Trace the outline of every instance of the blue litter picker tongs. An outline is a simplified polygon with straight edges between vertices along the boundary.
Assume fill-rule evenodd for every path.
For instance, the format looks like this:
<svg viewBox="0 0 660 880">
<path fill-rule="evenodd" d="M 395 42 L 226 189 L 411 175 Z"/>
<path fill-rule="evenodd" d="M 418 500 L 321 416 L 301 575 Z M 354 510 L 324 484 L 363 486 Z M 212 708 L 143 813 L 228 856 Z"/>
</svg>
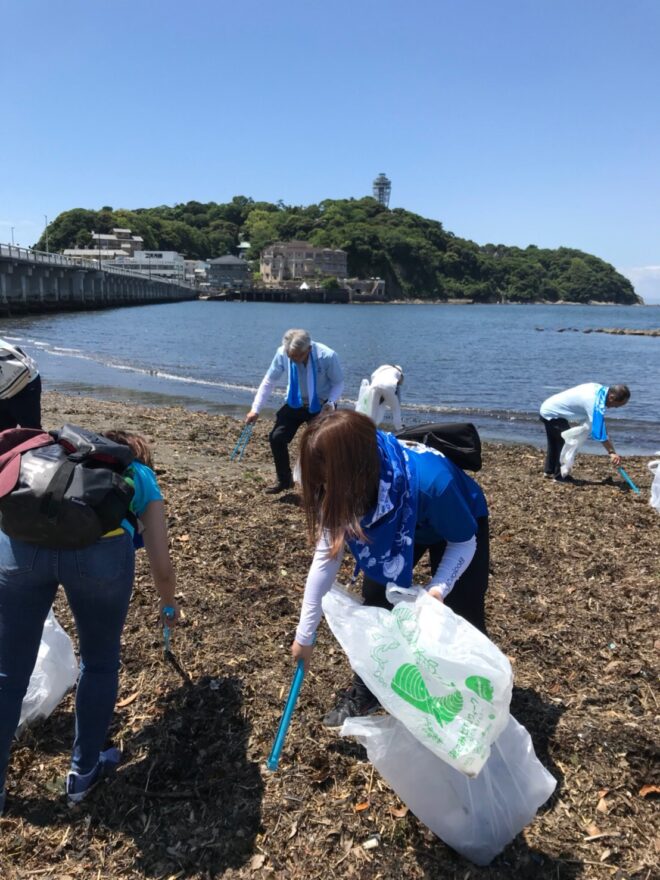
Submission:
<svg viewBox="0 0 660 880">
<path fill-rule="evenodd" d="M 273 771 L 277 771 L 282 750 L 288 729 L 290 725 L 297 700 L 304 677 L 304 664 L 302 659 L 298 661 L 283 713 L 279 725 L 271 752 L 266 763 L 268 770 Z"/>
<path fill-rule="evenodd" d="M 618 467 L 617 470 L 618 472 L 624 479 L 633 491 L 634 493 L 639 494 L 641 490 L 636 485 L 629 476 L 623 467 Z"/>
<path fill-rule="evenodd" d="M 181 666 L 178 660 L 172 651 L 170 643 L 171 635 L 171 629 L 170 622 L 174 619 L 175 611 L 172 606 L 166 606 L 162 608 L 163 626 L 163 654 L 165 661 L 169 663 L 180 675 L 186 684 L 192 684 L 191 680 L 188 674 Z"/>
<path fill-rule="evenodd" d="M 230 460 L 236 460 L 240 461 L 251 437 L 253 429 L 253 424 L 245 424 L 236 444 L 230 456 Z"/>
</svg>

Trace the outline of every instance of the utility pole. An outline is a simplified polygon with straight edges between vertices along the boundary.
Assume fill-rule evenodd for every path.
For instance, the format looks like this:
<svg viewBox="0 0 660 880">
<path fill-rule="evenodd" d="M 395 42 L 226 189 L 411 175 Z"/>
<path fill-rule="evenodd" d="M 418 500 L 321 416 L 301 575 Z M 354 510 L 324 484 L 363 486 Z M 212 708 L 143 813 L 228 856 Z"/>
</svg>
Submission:
<svg viewBox="0 0 660 880">
<path fill-rule="evenodd" d="M 49 247 L 48 226 L 48 220 L 47 215 L 44 215 L 45 223 L 46 248 L 46 253 L 49 253 Z"/>
<path fill-rule="evenodd" d="M 12 226 L 11 229 L 11 234 L 12 246 L 14 246 L 14 231 L 15 227 Z"/>
</svg>

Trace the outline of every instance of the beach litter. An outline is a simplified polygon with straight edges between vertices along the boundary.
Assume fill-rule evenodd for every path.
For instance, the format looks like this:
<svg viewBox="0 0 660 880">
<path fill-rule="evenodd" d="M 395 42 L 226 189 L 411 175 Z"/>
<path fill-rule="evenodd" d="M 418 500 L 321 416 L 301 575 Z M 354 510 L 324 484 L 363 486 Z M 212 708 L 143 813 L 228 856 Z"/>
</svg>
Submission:
<svg viewBox="0 0 660 880">
<path fill-rule="evenodd" d="M 648 463 L 648 467 L 654 477 L 651 489 L 649 504 L 660 513 L 660 458 Z M 656 454 L 660 456 L 660 450 Z"/>
</svg>

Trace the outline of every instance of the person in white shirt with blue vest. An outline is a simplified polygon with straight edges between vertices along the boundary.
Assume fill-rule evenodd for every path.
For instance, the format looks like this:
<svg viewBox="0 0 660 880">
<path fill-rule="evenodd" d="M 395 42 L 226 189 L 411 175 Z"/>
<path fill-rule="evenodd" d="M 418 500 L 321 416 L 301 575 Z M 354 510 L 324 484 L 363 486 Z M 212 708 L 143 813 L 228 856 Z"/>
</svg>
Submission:
<svg viewBox="0 0 660 880">
<path fill-rule="evenodd" d="M 288 380 L 285 404 L 277 411 L 275 424 L 269 436 L 277 477 L 277 483 L 265 491 L 269 494 L 275 494 L 294 487 L 288 447 L 300 426 L 314 418 L 323 409 L 334 409 L 342 393 L 344 384 L 343 373 L 337 354 L 327 346 L 312 340 L 308 331 L 294 328 L 287 330 L 269 368 L 258 389 L 251 408 L 245 419 L 248 424 L 255 423 L 262 408 L 270 396 L 274 387 L 284 375 Z"/>
<path fill-rule="evenodd" d="M 547 437 L 547 448 L 544 466 L 544 477 L 560 482 L 571 481 L 571 477 L 562 477 L 560 457 L 564 442 L 562 435 L 570 426 L 570 421 L 578 422 L 582 420 L 589 424 L 591 439 L 602 443 L 616 468 L 620 465 L 621 459 L 608 436 L 605 421 L 605 409 L 610 408 L 618 408 L 626 404 L 630 398 L 630 391 L 627 385 L 615 385 L 607 386 L 596 383 L 584 383 L 553 395 L 545 400 L 540 407 L 540 418 L 544 425 Z"/>
</svg>

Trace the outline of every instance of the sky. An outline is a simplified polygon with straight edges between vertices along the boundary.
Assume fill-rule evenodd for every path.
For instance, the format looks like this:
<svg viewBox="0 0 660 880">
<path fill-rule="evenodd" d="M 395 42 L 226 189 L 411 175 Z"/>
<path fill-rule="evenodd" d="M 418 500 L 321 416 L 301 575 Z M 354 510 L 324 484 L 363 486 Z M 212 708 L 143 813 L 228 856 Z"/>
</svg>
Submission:
<svg viewBox="0 0 660 880">
<path fill-rule="evenodd" d="M 660 2 L 656 0 L 293 0 L 186 0 L 105 0 L 0 0 L 0 241 L 32 245 L 43 232 L 45 220 L 72 208 L 137 208 L 197 200 L 223 202 L 239 194 L 262 200 L 298 204 L 369 195 L 375 175 L 384 171 L 392 181 L 391 204 L 441 221 L 447 230 L 481 244 L 579 248 L 604 259 L 628 277 L 647 302 L 660 302 Z"/>
</svg>

